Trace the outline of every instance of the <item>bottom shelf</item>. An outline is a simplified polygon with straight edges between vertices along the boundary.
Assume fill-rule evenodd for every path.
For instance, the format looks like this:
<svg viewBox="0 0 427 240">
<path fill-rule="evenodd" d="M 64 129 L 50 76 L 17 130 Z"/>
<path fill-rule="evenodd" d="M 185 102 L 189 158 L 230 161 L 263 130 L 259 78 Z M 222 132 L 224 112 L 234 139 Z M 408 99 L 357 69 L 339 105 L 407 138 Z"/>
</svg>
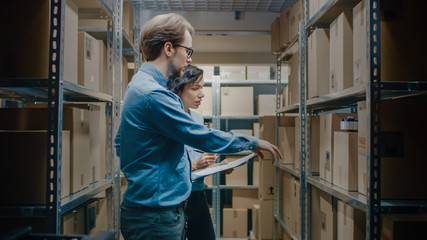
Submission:
<svg viewBox="0 0 427 240">
<path fill-rule="evenodd" d="M 274 216 L 276 222 L 277 220 L 278 224 L 279 222 L 282 227 L 289 235 L 293 240 L 299 240 L 298 237 L 295 236 L 284 222 L 280 217 L 281 216 Z"/>
</svg>

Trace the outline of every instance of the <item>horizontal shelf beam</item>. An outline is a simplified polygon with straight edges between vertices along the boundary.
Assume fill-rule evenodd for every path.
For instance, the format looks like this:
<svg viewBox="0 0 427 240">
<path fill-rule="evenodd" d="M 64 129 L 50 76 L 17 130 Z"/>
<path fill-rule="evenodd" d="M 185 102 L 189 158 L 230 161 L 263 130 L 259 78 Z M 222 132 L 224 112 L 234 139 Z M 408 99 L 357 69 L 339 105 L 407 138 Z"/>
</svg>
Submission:
<svg viewBox="0 0 427 240">
<path fill-rule="evenodd" d="M 280 217 L 281 216 L 274 216 L 276 222 L 277 220 L 278 224 L 279 222 L 282 227 L 289 235 L 293 240 L 299 240 L 298 237 L 295 236 L 289 228 Z"/>
<path fill-rule="evenodd" d="M 427 212 L 427 200 L 382 200 L 381 203 L 381 212 L 385 214 L 426 214 Z"/>
<path fill-rule="evenodd" d="M 46 205 L 35 205 L 31 206 L 0 206 L 0 216 L 3 217 L 46 217 L 47 213 L 46 209 Z"/>
<path fill-rule="evenodd" d="M 0 97 L 7 99 L 13 99 L 33 102 L 38 101 L 42 102 L 47 101 L 48 93 L 48 79 L 0 79 Z M 63 87 L 64 95 L 64 101 L 75 102 L 112 102 L 113 100 L 112 96 L 80 86 L 80 85 L 66 81 L 60 81 Z"/>
<path fill-rule="evenodd" d="M 294 104 L 287 106 L 277 109 L 276 113 L 297 113 L 299 112 L 299 108 L 300 104 L 298 103 L 296 104 Z"/>
<path fill-rule="evenodd" d="M 298 41 L 299 37 L 298 33 L 291 41 L 289 45 L 284 49 L 283 53 L 282 53 L 278 56 L 278 60 L 283 61 L 288 61 L 298 50 L 298 44 L 296 44 Z"/>
<path fill-rule="evenodd" d="M 320 28 L 329 28 L 330 24 L 344 11 L 346 10 L 350 10 L 360 2 L 360 0 L 330 0 L 307 22 L 306 27 L 306 29 L 311 30 L 309 29 Z"/>
<path fill-rule="evenodd" d="M 327 193 L 343 201 L 350 205 L 355 207 L 361 210 L 366 212 L 367 206 L 367 197 L 364 195 L 357 192 L 349 191 L 346 190 L 336 186 L 324 180 L 319 177 L 313 177 L 315 176 L 311 177 L 308 177 L 308 181 L 307 182 L 311 185 Z"/>
<path fill-rule="evenodd" d="M 95 195 L 104 191 L 112 186 L 112 184 L 111 180 L 103 180 L 91 184 L 86 188 L 81 190 L 78 192 L 70 195 L 62 199 L 61 200 L 61 210 L 62 214 L 63 214 L 75 208 L 88 200 Z"/>
<path fill-rule="evenodd" d="M 245 80 L 241 79 L 243 80 L 219 80 L 220 85 L 225 86 L 242 86 L 261 85 L 277 85 L 277 84 L 276 80 Z M 206 80 L 204 81 L 205 85 L 210 85 L 212 84 L 212 80 Z M 287 82 L 283 82 L 285 83 L 281 83 L 281 85 L 287 85 Z"/>
<path fill-rule="evenodd" d="M 219 189 L 258 189 L 258 186 L 256 185 L 237 186 L 220 185 L 219 184 Z M 215 186 L 207 186 L 207 189 L 214 189 L 218 187 Z"/>
<path fill-rule="evenodd" d="M 274 163 L 275 166 L 280 168 L 282 170 L 288 173 L 297 178 L 300 178 L 300 174 L 299 171 L 298 171 L 294 169 L 290 168 L 290 166 L 283 163 L 277 162 Z"/>
</svg>

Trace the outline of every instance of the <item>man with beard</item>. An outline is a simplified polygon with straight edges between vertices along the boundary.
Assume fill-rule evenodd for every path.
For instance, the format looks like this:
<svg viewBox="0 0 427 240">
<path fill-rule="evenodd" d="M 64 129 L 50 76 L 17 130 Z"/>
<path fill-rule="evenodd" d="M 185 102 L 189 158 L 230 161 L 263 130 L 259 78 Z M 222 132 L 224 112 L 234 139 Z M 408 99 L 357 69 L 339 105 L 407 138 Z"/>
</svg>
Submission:
<svg viewBox="0 0 427 240">
<path fill-rule="evenodd" d="M 170 13 L 156 16 L 141 27 L 140 40 L 141 51 L 146 62 L 142 66 L 134 76 L 129 84 L 124 97 L 121 120 L 115 141 L 116 152 L 120 159 L 120 167 L 128 182 L 128 188 L 124 194 L 121 209 L 121 231 L 124 239 L 163 239 L 174 240 L 185 239 L 185 227 L 184 207 L 192 189 L 191 176 L 191 163 L 188 156 L 183 156 L 185 144 L 203 151 L 214 153 L 230 153 L 251 150 L 263 157 L 261 150 L 266 150 L 272 154 L 281 157 L 277 147 L 264 140 L 259 140 L 250 136 L 209 129 L 205 126 L 194 121 L 185 111 L 179 96 L 166 88 L 167 79 L 172 75 L 181 76 L 184 69 L 191 62 L 193 28 L 189 22 L 178 14 Z"/>
</svg>

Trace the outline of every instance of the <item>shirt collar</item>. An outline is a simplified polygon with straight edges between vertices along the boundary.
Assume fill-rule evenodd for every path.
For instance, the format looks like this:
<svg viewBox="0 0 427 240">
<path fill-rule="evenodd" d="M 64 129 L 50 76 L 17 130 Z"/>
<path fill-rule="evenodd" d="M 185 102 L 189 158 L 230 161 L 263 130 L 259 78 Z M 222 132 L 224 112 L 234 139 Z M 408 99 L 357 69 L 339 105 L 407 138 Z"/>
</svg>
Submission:
<svg viewBox="0 0 427 240">
<path fill-rule="evenodd" d="M 141 67 L 141 70 L 146 73 L 153 77 L 160 85 L 166 88 L 167 79 L 165 77 L 158 69 L 151 64 L 145 62 Z"/>
</svg>

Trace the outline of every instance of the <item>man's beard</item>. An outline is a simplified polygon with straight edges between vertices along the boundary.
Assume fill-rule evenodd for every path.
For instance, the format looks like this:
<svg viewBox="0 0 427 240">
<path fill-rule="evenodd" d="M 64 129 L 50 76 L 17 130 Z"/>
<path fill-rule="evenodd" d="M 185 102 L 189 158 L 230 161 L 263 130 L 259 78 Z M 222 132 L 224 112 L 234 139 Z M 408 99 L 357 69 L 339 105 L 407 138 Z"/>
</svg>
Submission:
<svg viewBox="0 0 427 240">
<path fill-rule="evenodd" d="M 172 77 L 175 78 L 179 78 L 183 76 L 183 72 L 180 68 L 179 70 L 175 68 L 173 64 L 171 63 L 169 63 L 168 68 L 170 74 L 169 79 Z"/>
</svg>

